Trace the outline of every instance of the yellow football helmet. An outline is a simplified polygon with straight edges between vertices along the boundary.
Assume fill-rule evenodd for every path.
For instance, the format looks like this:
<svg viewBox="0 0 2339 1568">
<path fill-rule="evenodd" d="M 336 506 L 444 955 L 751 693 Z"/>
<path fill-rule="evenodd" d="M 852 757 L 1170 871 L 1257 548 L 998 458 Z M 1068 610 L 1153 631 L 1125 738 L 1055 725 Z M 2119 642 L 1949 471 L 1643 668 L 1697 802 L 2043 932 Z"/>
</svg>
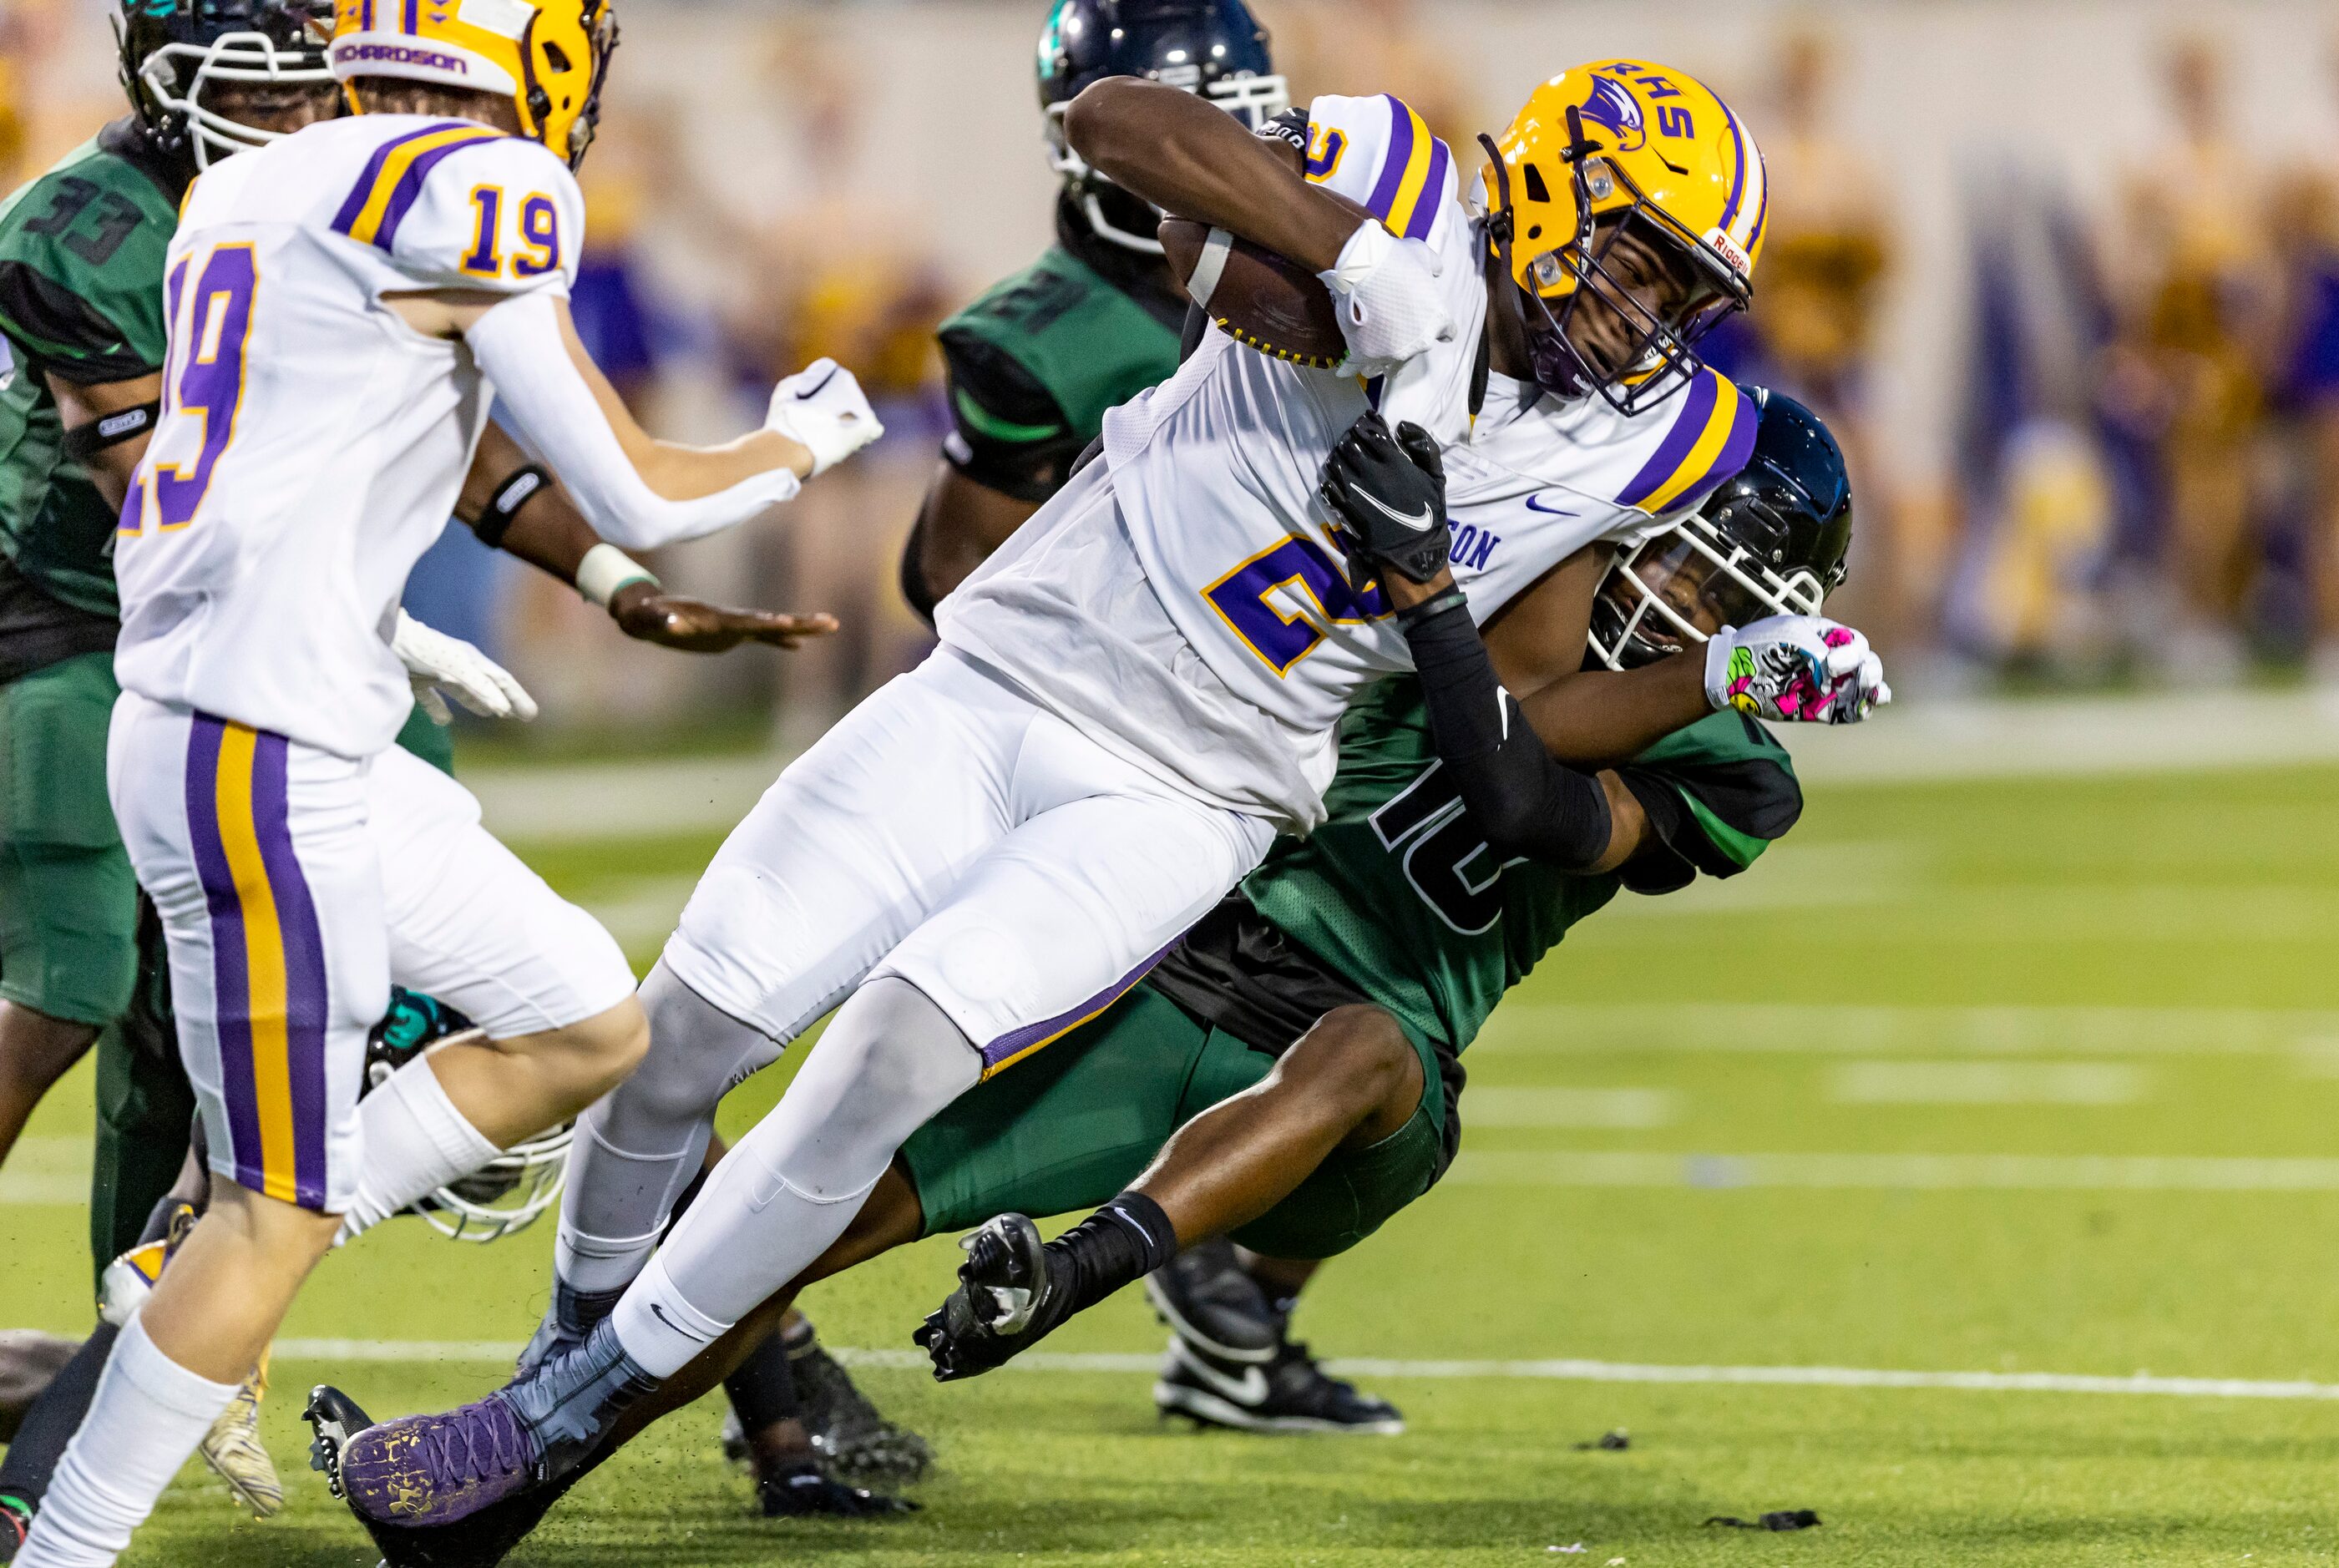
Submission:
<svg viewBox="0 0 2339 1568">
<path fill-rule="evenodd" d="M 328 57 L 335 76 L 345 84 L 360 77 L 391 77 L 511 97 L 523 132 L 575 165 L 580 163 L 597 130 L 601 89 L 618 32 L 611 0 L 336 0 L 336 25 Z"/>
<path fill-rule="evenodd" d="M 1573 67 L 1538 87 L 1499 143 L 1480 138 L 1490 156 L 1495 189 L 1488 202 L 1489 237 L 1522 301 L 1535 302 L 1525 321 L 1538 382 L 1566 396 L 1597 390 L 1624 413 L 1652 406 L 1684 385 L 1699 366 L 1693 345 L 1723 317 L 1747 305 L 1762 242 L 1767 195 L 1762 160 L 1750 130 L 1715 94 L 1684 74 L 1648 62 L 1620 58 Z M 1639 300 L 1608 265 L 1618 240 L 1630 231 L 1678 263 L 1687 284 L 1677 305 L 1660 313 Z M 1632 345 L 1610 368 L 1593 365 L 1566 329 L 1585 295 L 1595 295 L 1625 321 Z"/>
</svg>

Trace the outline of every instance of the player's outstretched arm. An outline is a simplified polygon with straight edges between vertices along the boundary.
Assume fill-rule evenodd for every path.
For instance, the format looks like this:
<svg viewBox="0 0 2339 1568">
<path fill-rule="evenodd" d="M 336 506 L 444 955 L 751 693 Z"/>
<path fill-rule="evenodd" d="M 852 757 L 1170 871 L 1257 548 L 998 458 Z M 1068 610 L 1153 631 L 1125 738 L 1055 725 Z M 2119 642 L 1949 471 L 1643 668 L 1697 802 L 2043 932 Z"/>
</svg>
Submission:
<svg viewBox="0 0 2339 1568">
<path fill-rule="evenodd" d="M 486 544 L 526 561 L 603 606 L 627 636 L 683 652 L 723 653 L 747 640 L 785 648 L 836 630 L 834 617 L 729 607 L 666 592 L 654 574 L 599 537 L 558 482 L 498 426 L 487 429 L 456 508 L 457 517 Z"/>
<path fill-rule="evenodd" d="M 443 289 L 395 295 L 384 301 L 417 330 L 431 337 L 461 337 L 496 389 L 502 415 L 561 478 L 597 535 L 625 547 L 649 548 L 706 536 L 742 522 L 798 494 L 803 479 L 824 471 L 883 434 L 851 372 L 823 360 L 776 387 L 763 429 L 723 446 L 696 447 L 655 439 L 642 430 L 580 344 L 565 298 L 543 292 L 508 297 L 482 291 Z"/>
</svg>

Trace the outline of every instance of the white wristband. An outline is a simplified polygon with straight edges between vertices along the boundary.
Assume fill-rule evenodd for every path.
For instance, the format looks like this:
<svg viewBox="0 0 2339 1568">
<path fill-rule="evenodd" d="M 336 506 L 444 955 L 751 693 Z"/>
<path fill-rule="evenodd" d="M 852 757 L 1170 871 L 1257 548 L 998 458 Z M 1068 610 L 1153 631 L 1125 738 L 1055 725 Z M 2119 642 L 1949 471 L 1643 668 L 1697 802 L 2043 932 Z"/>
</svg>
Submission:
<svg viewBox="0 0 2339 1568">
<path fill-rule="evenodd" d="M 617 592 L 636 582 L 646 582 L 658 587 L 658 577 L 614 546 L 603 541 L 593 547 L 581 560 L 575 573 L 576 587 L 586 599 L 607 607 Z"/>
</svg>

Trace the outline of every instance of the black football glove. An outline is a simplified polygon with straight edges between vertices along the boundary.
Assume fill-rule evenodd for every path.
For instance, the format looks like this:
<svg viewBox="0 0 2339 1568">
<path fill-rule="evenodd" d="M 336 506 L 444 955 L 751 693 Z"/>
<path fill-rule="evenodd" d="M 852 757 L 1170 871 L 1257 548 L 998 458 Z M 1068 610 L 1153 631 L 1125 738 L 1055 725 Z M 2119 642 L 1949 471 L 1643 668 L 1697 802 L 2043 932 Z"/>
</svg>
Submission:
<svg viewBox="0 0 2339 1568">
<path fill-rule="evenodd" d="M 1446 566 L 1451 548 L 1442 462 L 1436 442 L 1422 427 L 1402 423 L 1394 434 L 1377 412 L 1367 412 L 1333 448 L 1324 466 L 1320 494 L 1356 542 L 1354 552 L 1420 585 L 1432 581 Z"/>
</svg>

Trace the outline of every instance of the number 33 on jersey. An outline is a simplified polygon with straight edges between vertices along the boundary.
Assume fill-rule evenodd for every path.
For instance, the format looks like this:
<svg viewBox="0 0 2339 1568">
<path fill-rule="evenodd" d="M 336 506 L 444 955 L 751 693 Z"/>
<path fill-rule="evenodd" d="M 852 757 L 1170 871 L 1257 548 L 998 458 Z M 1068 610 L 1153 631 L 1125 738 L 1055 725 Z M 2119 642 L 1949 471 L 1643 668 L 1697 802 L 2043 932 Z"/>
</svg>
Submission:
<svg viewBox="0 0 2339 1568">
<path fill-rule="evenodd" d="M 494 294 L 567 293 L 582 237 L 582 203 L 569 169 L 540 145 L 471 122 L 371 113 L 324 123 L 213 167 L 193 185 L 164 273 L 168 336 L 163 416 L 122 515 L 115 555 L 125 614 L 118 661 L 133 689 L 357 756 L 386 745 L 407 709 L 405 678 L 376 631 L 393 607 L 411 563 L 444 527 L 493 399 L 460 343 L 419 336 L 384 297 L 444 288 Z"/>
</svg>

